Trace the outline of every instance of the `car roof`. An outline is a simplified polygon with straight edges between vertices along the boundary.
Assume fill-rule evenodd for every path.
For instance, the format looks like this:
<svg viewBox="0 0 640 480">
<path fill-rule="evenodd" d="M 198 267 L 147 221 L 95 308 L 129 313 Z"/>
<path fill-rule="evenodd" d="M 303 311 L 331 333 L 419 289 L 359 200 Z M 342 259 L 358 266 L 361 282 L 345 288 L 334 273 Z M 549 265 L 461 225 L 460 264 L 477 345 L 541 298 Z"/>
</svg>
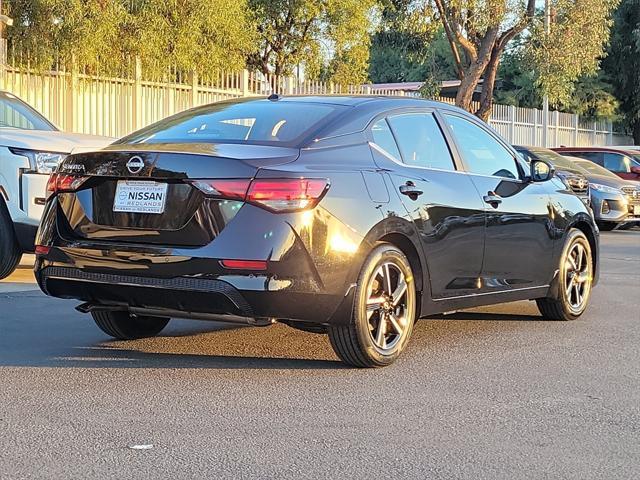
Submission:
<svg viewBox="0 0 640 480">
<path fill-rule="evenodd" d="M 568 152 L 604 152 L 623 153 L 629 155 L 637 155 L 639 151 L 612 146 L 604 146 L 582 147 L 569 147 L 563 146 L 554 148 L 552 149 L 559 152 L 563 151 Z"/>
</svg>

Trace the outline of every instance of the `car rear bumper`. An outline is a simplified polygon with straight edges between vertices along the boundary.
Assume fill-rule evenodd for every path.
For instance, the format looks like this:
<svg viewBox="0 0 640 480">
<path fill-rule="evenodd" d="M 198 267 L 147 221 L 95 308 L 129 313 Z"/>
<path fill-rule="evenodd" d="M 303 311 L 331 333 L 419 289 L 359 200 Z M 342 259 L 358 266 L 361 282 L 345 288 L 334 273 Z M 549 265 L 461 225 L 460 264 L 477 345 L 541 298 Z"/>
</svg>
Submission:
<svg viewBox="0 0 640 480">
<path fill-rule="evenodd" d="M 134 313 L 168 317 L 237 322 L 252 324 L 267 324 L 275 320 L 290 320 L 322 324 L 347 322 L 353 299 L 353 288 L 348 288 L 343 294 L 329 293 L 311 279 L 295 275 L 287 276 L 264 272 L 230 272 L 206 274 L 220 269 L 219 261 L 215 259 L 164 257 L 158 265 L 139 263 L 132 263 L 131 259 L 118 270 L 116 260 L 107 268 L 86 267 L 80 257 L 70 258 L 70 252 L 52 248 L 46 258 L 37 257 L 35 269 L 39 286 L 47 294 L 55 297 L 82 300 L 84 311 L 99 310 L 128 310 Z M 171 275 L 167 275 L 167 264 L 172 262 Z M 86 260 L 88 252 L 84 251 L 82 257 Z"/>
</svg>

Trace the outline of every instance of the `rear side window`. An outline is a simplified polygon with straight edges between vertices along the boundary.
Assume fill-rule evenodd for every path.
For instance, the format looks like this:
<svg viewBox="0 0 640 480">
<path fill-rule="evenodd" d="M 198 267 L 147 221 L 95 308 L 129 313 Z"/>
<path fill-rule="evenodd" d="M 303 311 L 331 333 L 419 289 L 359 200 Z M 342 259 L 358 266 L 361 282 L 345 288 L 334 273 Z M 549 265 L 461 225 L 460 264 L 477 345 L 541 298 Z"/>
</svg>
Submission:
<svg viewBox="0 0 640 480">
<path fill-rule="evenodd" d="M 399 160 L 401 159 L 401 156 L 394 138 L 386 119 L 381 119 L 372 126 L 372 134 L 374 141 L 374 143 Z"/>
<path fill-rule="evenodd" d="M 255 100 L 235 103 L 223 102 L 194 109 L 175 115 L 122 139 L 119 143 L 145 144 L 150 143 L 193 143 L 222 142 L 269 144 L 290 144 L 310 134 L 316 128 L 346 107 L 337 105 L 281 101 Z"/>
<path fill-rule="evenodd" d="M 451 154 L 441 131 L 433 115 L 429 113 L 412 113 L 389 117 L 388 121 L 395 137 L 404 162 L 408 165 L 446 170 L 455 170 L 455 168 Z"/>
<path fill-rule="evenodd" d="M 457 145 L 470 173 L 515 179 L 519 179 L 519 173 L 514 156 L 494 137 L 481 127 L 469 121 L 454 115 L 445 114 L 446 119 L 455 137 Z"/>
</svg>

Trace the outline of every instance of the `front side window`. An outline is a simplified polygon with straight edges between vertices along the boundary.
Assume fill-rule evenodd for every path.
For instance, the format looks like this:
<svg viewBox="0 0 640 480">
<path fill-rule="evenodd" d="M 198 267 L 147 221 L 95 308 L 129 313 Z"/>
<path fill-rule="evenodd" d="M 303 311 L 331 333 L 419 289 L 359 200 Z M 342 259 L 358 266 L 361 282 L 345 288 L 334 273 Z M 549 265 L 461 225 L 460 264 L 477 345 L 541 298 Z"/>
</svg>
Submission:
<svg viewBox="0 0 640 480">
<path fill-rule="evenodd" d="M 519 179 L 519 173 L 514 156 L 506 148 L 484 129 L 465 119 L 455 115 L 445 114 L 446 120 L 453 133 L 462 156 L 470 173 L 514 179 Z"/>
<path fill-rule="evenodd" d="M 626 173 L 630 173 L 631 159 L 621 154 L 613 153 L 604 153 L 604 167 L 609 170 L 615 172 Z"/>
<path fill-rule="evenodd" d="M 413 166 L 446 170 L 455 170 L 455 168 L 451 154 L 441 131 L 433 115 L 429 113 L 412 113 L 399 115 L 387 118 L 396 139 L 404 163 Z"/>
</svg>

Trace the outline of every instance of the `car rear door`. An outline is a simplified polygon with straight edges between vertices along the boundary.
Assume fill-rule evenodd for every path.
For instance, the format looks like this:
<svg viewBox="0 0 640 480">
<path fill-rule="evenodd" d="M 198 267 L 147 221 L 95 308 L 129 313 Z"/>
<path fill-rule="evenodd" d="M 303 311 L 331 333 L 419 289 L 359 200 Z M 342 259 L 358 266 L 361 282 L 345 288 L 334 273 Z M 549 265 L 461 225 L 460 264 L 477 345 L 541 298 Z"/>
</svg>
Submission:
<svg viewBox="0 0 640 480">
<path fill-rule="evenodd" d="M 453 138 L 459 154 L 470 177 L 483 198 L 487 224 L 482 271 L 481 290 L 485 292 L 497 292 L 505 290 L 531 288 L 548 284 L 555 269 L 552 264 L 554 242 L 552 229 L 551 208 L 548 184 L 525 181 L 524 167 L 516 158 L 516 154 L 510 149 L 487 127 L 479 121 L 472 120 L 456 112 L 446 111 L 443 116 Z"/>
<path fill-rule="evenodd" d="M 481 268 L 485 225 L 482 201 L 468 175 L 458 170 L 444 137 L 437 119 L 432 111 L 420 110 L 416 111 L 406 111 L 376 120 L 371 129 L 372 152 L 378 166 L 387 170 L 392 186 L 402 200 L 419 233 L 427 264 L 432 297 L 436 299 L 464 295 L 474 292 Z"/>
</svg>

